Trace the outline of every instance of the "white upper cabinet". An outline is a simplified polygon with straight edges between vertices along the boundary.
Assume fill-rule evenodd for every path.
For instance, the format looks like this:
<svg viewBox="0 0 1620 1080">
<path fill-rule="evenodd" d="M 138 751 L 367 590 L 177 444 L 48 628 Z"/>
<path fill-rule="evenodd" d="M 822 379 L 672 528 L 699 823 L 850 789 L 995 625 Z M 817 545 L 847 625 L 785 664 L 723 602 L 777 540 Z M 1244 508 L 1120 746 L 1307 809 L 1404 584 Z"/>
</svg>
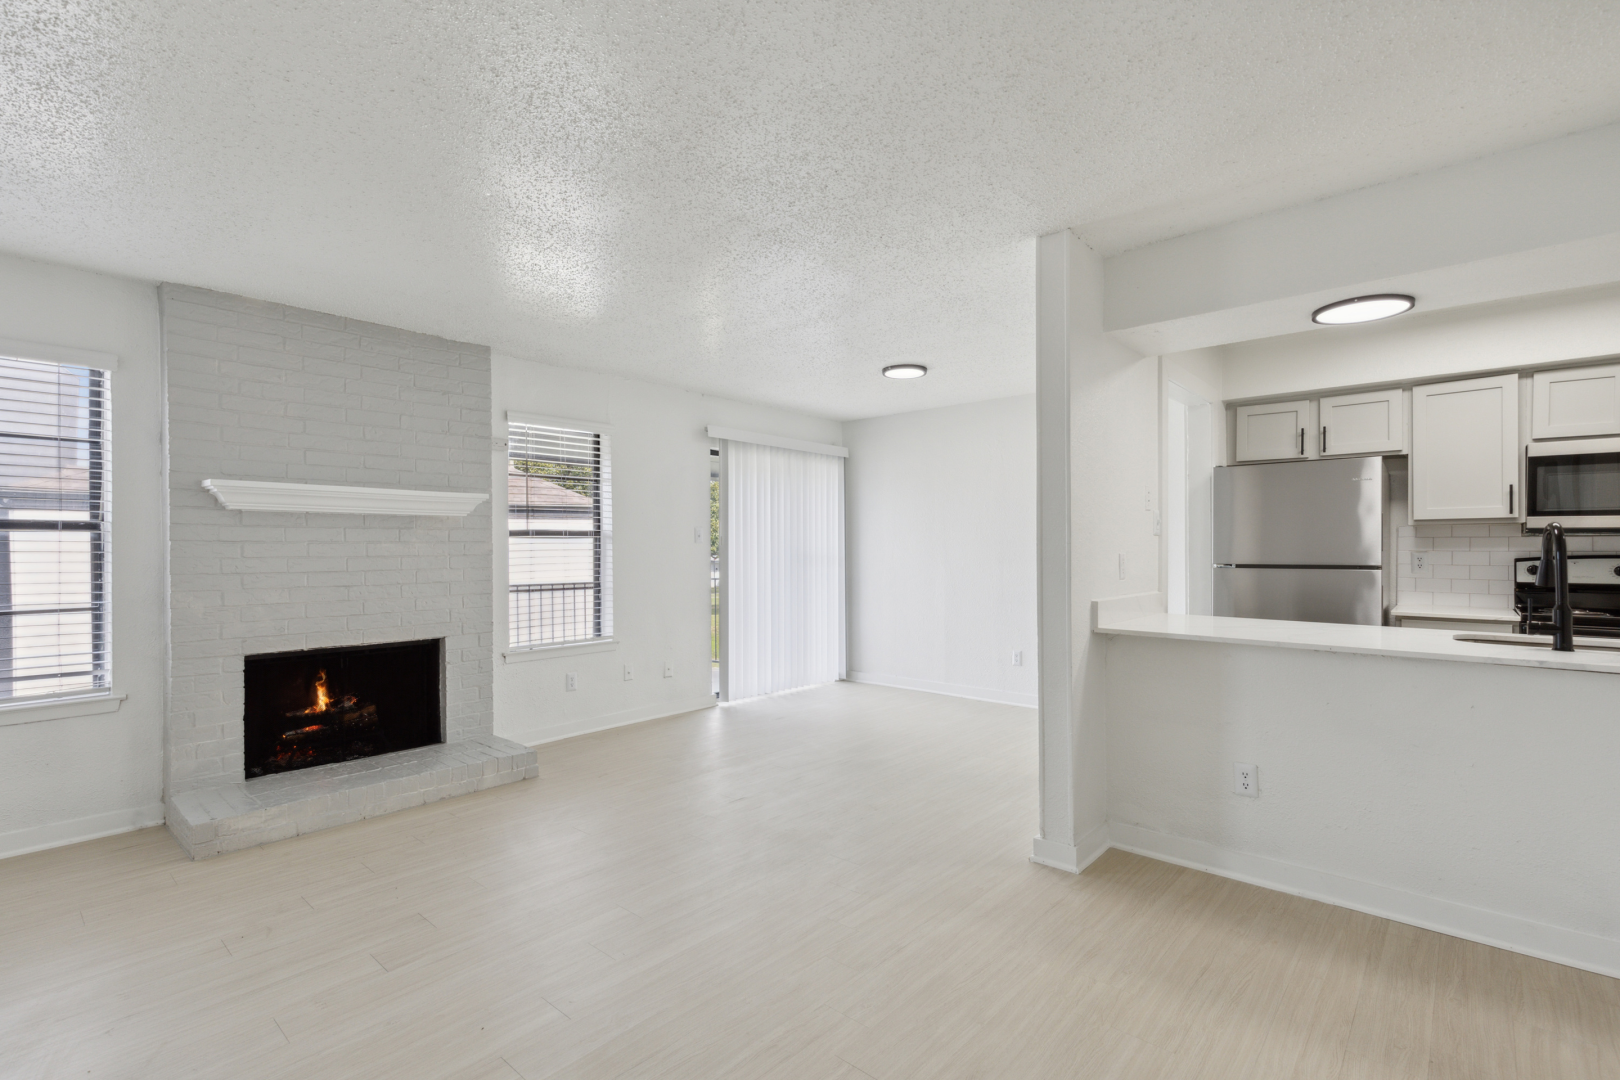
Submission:
<svg viewBox="0 0 1620 1080">
<path fill-rule="evenodd" d="M 1320 415 L 1318 437 L 1319 452 L 1324 456 L 1404 453 L 1406 449 L 1402 389 L 1392 389 L 1324 397 L 1320 399 Z"/>
<path fill-rule="evenodd" d="M 1518 478 L 1518 374 L 1416 386 L 1413 391 L 1411 478 L 1413 519 L 1420 521 L 1514 517 L 1523 507 Z"/>
<path fill-rule="evenodd" d="M 1620 434 L 1620 363 L 1600 366 L 1539 371 L 1532 376 L 1532 436 L 1533 440 Z"/>
<path fill-rule="evenodd" d="M 1307 430 L 1310 426 L 1309 400 L 1288 402 L 1237 406 L 1235 410 L 1235 460 L 1240 462 L 1306 457 Z"/>
</svg>

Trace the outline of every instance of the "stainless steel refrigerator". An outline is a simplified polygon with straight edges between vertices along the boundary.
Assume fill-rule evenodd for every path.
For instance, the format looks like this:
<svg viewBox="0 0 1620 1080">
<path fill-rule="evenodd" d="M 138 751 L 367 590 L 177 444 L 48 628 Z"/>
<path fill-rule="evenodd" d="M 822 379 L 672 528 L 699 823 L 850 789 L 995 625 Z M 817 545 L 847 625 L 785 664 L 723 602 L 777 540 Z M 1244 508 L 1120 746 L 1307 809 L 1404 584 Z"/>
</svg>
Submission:
<svg viewBox="0 0 1620 1080">
<path fill-rule="evenodd" d="M 1218 467 L 1214 471 L 1214 614 L 1238 617 L 1378 625 L 1383 622 L 1383 557 L 1386 490 L 1384 464 L 1380 456 Z"/>
</svg>

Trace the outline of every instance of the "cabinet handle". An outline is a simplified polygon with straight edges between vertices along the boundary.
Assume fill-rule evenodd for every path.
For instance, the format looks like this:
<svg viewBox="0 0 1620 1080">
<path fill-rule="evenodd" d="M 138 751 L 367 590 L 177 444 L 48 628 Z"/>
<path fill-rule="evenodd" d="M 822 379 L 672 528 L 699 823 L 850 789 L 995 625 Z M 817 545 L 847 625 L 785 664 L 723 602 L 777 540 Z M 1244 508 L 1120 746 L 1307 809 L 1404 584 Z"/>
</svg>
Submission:
<svg viewBox="0 0 1620 1080">
<path fill-rule="evenodd" d="M 1509 484 L 1509 515 L 1514 516 L 1514 484 Z"/>
<path fill-rule="evenodd" d="M 1326 453 L 1326 437 L 1327 427 L 1324 425 L 1321 430 L 1321 448 L 1320 452 L 1325 455 Z"/>
<path fill-rule="evenodd" d="M 1299 456 L 1305 456 L 1305 428 L 1302 427 L 1299 431 Z"/>
</svg>

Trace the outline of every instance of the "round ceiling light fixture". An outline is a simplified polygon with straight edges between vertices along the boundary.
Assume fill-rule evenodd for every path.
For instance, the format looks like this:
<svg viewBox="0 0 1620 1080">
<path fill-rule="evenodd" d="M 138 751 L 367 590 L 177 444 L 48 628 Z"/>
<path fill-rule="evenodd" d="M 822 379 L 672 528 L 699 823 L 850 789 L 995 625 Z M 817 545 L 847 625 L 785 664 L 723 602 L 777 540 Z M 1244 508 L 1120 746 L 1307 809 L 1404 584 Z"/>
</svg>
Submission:
<svg viewBox="0 0 1620 1080">
<path fill-rule="evenodd" d="M 1312 321 L 1319 324 L 1338 325 L 1361 323 L 1384 319 L 1405 313 L 1415 306 L 1415 297 L 1403 294 L 1376 294 L 1337 301 L 1323 306 L 1312 313 Z"/>
<path fill-rule="evenodd" d="M 882 369 L 882 373 L 885 377 L 893 379 L 913 379 L 925 376 L 928 371 L 926 366 L 914 363 L 904 363 L 886 366 Z"/>
</svg>

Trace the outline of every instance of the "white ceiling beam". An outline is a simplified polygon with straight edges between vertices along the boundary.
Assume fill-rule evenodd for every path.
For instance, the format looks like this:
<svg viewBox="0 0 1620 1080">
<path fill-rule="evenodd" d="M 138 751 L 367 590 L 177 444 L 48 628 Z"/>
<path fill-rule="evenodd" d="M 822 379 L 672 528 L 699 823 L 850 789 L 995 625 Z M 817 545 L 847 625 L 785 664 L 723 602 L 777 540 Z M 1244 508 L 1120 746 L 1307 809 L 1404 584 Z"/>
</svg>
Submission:
<svg viewBox="0 0 1620 1080">
<path fill-rule="evenodd" d="M 1613 196 L 1620 173 L 1620 125 L 1610 125 L 1148 245 L 1110 258 L 1105 263 L 1104 325 L 1112 335 L 1151 355 L 1310 330 L 1309 313 L 1324 302 L 1374 292 L 1406 292 L 1418 297 L 1420 310 L 1434 310 L 1620 281 L 1620 200 Z"/>
</svg>

